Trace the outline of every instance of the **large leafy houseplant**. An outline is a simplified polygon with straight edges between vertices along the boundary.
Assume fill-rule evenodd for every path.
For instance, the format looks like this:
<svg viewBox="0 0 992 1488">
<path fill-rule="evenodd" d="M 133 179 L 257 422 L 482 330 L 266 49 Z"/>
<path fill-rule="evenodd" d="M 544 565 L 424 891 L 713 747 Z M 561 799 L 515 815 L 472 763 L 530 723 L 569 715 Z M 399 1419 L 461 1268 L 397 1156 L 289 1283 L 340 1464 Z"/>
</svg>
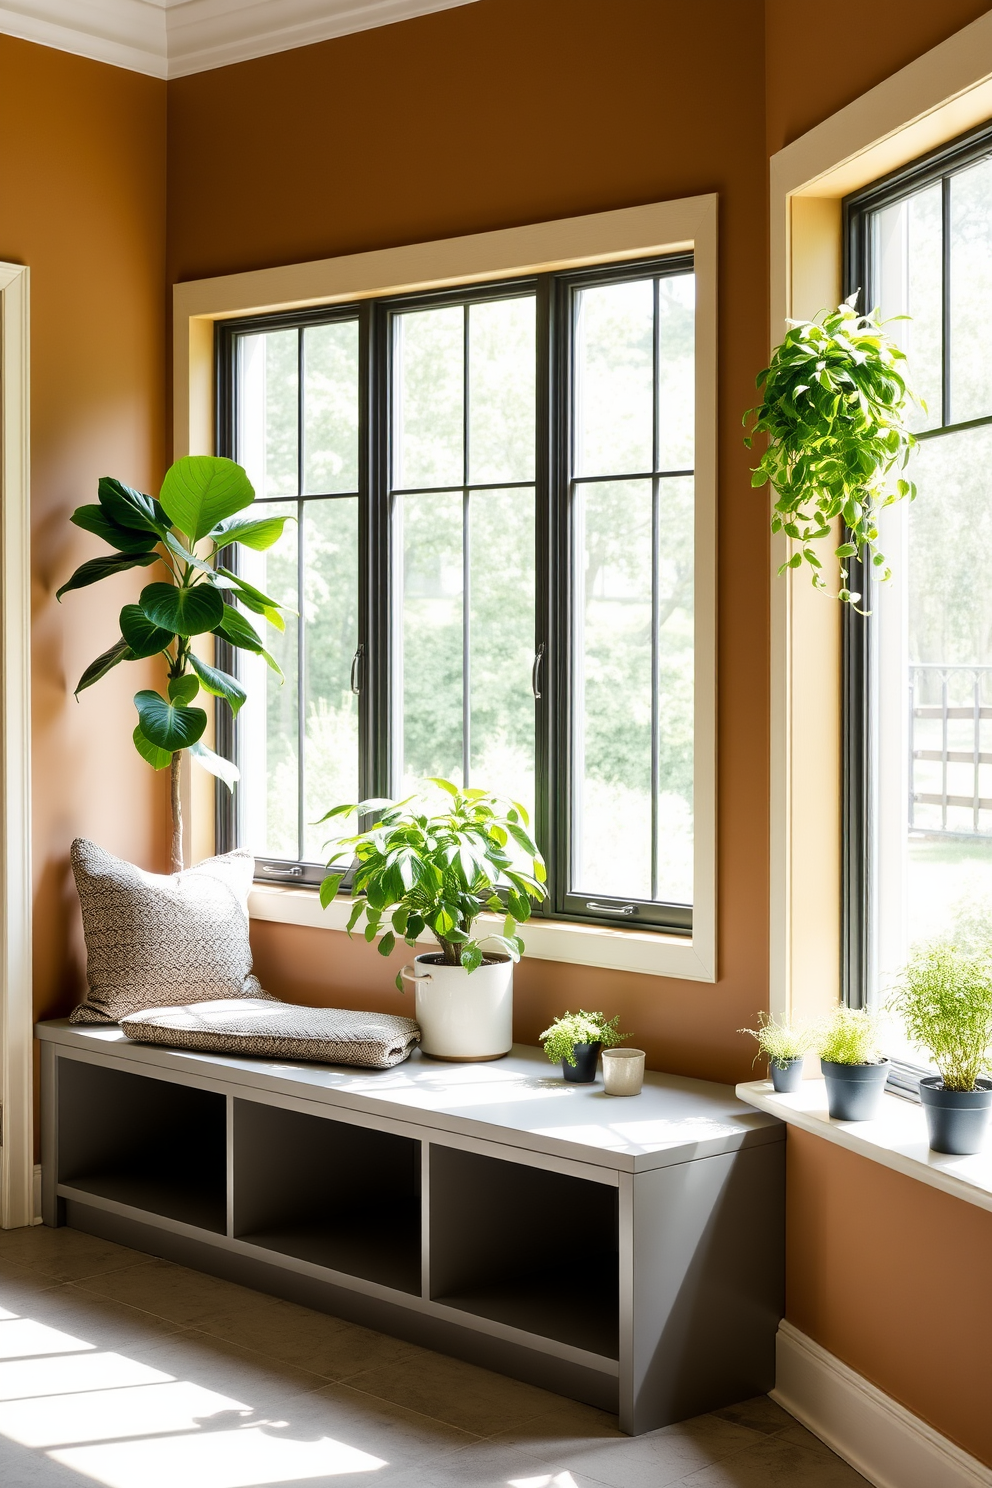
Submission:
<svg viewBox="0 0 992 1488">
<path fill-rule="evenodd" d="M 193 638 L 211 633 L 233 646 L 260 655 L 282 677 L 278 666 L 253 626 L 225 597 L 232 598 L 282 631 L 286 627 L 278 604 L 218 561 L 222 551 L 237 543 L 262 551 L 279 540 L 286 518 L 246 516 L 255 494 L 244 470 L 231 460 L 209 456 L 188 456 L 171 465 L 156 499 L 107 476 L 98 481 L 98 503 L 79 507 L 70 520 L 105 541 L 114 552 L 84 562 L 57 591 L 57 598 L 134 567 L 160 566 L 164 572 L 143 588 L 137 602 L 121 608 L 119 638 L 87 667 L 76 685 L 76 695 L 100 680 L 120 663 L 161 655 L 166 667 L 166 690 L 142 689 L 133 696 L 138 718 L 132 739 L 138 752 L 155 770 L 171 768 L 172 870 L 182 869 L 182 827 L 179 786 L 181 756 L 184 750 L 232 789 L 238 770 L 202 743 L 208 713 L 193 702 L 201 690 L 225 701 L 235 715 L 247 697 L 238 680 L 194 654 Z"/>
<path fill-rule="evenodd" d="M 876 309 L 864 317 L 855 310 L 857 293 L 818 320 L 789 322 L 787 334 L 755 381 L 763 400 L 743 417 L 754 422 L 744 442 L 750 449 L 754 435 L 768 435 L 768 444 L 752 474 L 752 487 L 773 486 L 776 497 L 771 525 L 773 533 L 783 532 L 797 546 L 779 572 L 808 565 L 815 588 L 827 589 L 814 543 L 830 538 L 838 519 L 847 531 L 834 550 L 840 573 L 839 600 L 856 604 L 863 596 L 849 587 L 849 560 L 856 556 L 882 580 L 891 575 L 878 544 L 878 519 L 881 509 L 904 497 L 915 498 L 916 486 L 901 476 L 890 480 L 894 470 L 903 468 L 916 441 L 902 421 L 906 404 L 912 397 L 898 365 L 906 355 L 887 333 Z"/>
<path fill-rule="evenodd" d="M 413 946 L 426 928 L 437 940 L 443 964 L 476 971 L 486 958 L 483 942 L 517 961 L 525 946 L 516 929 L 530 917 L 532 900 L 539 902 L 546 897 L 544 861 L 528 831 L 528 814 L 522 806 L 476 788 L 460 789 L 446 779 L 433 778 L 429 781 L 448 798 L 433 811 L 428 800 L 418 795 L 399 802 L 377 799 L 333 807 L 321 820 L 376 812 L 378 821 L 370 830 L 336 840 L 327 865 L 331 870 L 320 886 L 320 900 L 325 909 L 338 892 L 348 869 L 335 867 L 343 861 L 358 860 L 350 890 L 355 897 L 347 928 L 350 935 L 364 916 L 364 936 L 369 943 L 379 937 L 378 952 L 388 957 L 398 938 Z M 503 916 L 502 934 L 474 935 L 474 922 L 484 910 Z M 403 990 L 401 973 L 395 983 Z"/>
</svg>

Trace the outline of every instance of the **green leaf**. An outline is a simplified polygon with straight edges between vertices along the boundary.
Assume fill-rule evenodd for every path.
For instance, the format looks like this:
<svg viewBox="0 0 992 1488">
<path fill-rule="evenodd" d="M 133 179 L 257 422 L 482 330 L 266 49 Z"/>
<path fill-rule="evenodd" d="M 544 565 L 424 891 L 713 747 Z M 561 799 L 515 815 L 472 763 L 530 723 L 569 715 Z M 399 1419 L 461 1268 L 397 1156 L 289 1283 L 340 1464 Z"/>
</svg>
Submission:
<svg viewBox="0 0 992 1488">
<path fill-rule="evenodd" d="M 99 504 L 80 506 L 72 515 L 70 519 L 76 526 L 97 536 L 121 552 L 132 553 L 149 551 L 158 540 L 155 534 L 122 526 L 113 520 Z"/>
<path fill-rule="evenodd" d="M 75 689 L 76 697 L 83 690 L 98 681 L 122 661 L 135 659 L 126 641 L 122 637 L 91 663 L 82 674 Z"/>
<path fill-rule="evenodd" d="M 194 543 L 204 537 L 222 520 L 249 505 L 254 500 L 254 490 L 244 470 L 233 461 L 214 456 L 186 456 L 173 464 L 167 473 L 160 493 L 160 502 L 172 523 Z"/>
<path fill-rule="evenodd" d="M 56 591 L 56 597 L 59 601 L 66 592 L 89 586 L 113 575 L 138 566 L 146 567 L 159 560 L 154 551 L 135 554 L 121 554 L 117 556 L 98 557 L 87 561 L 77 568 L 69 580 Z"/>
<path fill-rule="evenodd" d="M 199 692 L 199 678 L 186 674 L 170 679 L 168 686 L 169 700 L 187 706 Z"/>
<path fill-rule="evenodd" d="M 172 752 L 158 747 L 145 737 L 139 724 L 134 730 L 132 737 L 136 749 L 140 756 L 156 770 L 164 769 L 171 764 Z"/>
<path fill-rule="evenodd" d="M 319 893 L 320 904 L 325 911 L 329 904 L 336 896 L 345 875 L 342 873 L 328 875 L 321 883 Z"/>
<path fill-rule="evenodd" d="M 139 605 L 146 618 L 159 627 L 186 637 L 215 630 L 222 618 L 225 605 L 220 593 L 210 585 L 198 584 L 187 589 L 169 583 L 155 583 L 144 587 L 139 598 Z"/>
<path fill-rule="evenodd" d="M 149 741 L 162 749 L 174 752 L 188 747 L 199 740 L 207 726 L 207 716 L 204 710 L 171 703 L 152 690 L 143 690 L 134 695 L 134 700 L 139 716 L 142 732 Z"/>
<path fill-rule="evenodd" d="M 226 701 L 231 708 L 232 714 L 236 715 L 246 700 L 247 694 L 236 678 L 225 672 L 209 665 L 190 652 L 189 662 L 205 691 Z"/>
<path fill-rule="evenodd" d="M 286 521 L 296 520 L 290 517 L 270 517 L 250 519 L 228 518 L 218 523 L 207 535 L 219 548 L 237 541 L 255 550 L 265 550 L 274 545 L 282 535 Z"/>
<path fill-rule="evenodd" d="M 282 678 L 283 674 L 277 662 L 265 648 L 253 626 L 232 605 L 222 604 L 223 614 L 213 633 L 226 639 L 237 648 L 248 650 L 262 656 L 270 667 Z"/>
<path fill-rule="evenodd" d="M 381 955 L 387 957 L 391 954 L 395 946 L 396 937 L 391 931 L 383 935 L 379 942 L 378 950 Z"/>
<path fill-rule="evenodd" d="M 223 782 L 231 792 L 240 778 L 240 772 L 233 762 L 215 752 L 198 740 L 189 746 L 189 752 L 201 767 Z"/>
<path fill-rule="evenodd" d="M 139 605 L 131 604 L 123 607 L 120 613 L 120 625 L 122 634 L 135 658 L 144 658 L 163 652 L 175 639 L 174 632 L 160 628 L 147 619 Z"/>
<path fill-rule="evenodd" d="M 461 965 L 470 973 L 483 965 L 484 955 L 478 945 L 472 945 L 462 951 L 460 957 Z"/>
<path fill-rule="evenodd" d="M 114 477 L 101 477 L 98 483 L 98 500 L 111 520 L 122 526 L 144 532 L 153 533 L 163 539 L 169 528 L 169 521 L 161 505 L 151 497 L 126 485 Z"/>
<path fill-rule="evenodd" d="M 445 779 L 438 777 L 427 777 L 428 782 L 437 786 L 455 798 L 459 794 L 458 789 L 453 783 Z"/>
<path fill-rule="evenodd" d="M 216 571 L 227 582 L 227 586 L 233 589 L 240 603 L 253 612 L 261 615 L 281 632 L 285 632 L 285 622 L 277 602 L 254 587 L 227 568 L 221 567 Z"/>
</svg>

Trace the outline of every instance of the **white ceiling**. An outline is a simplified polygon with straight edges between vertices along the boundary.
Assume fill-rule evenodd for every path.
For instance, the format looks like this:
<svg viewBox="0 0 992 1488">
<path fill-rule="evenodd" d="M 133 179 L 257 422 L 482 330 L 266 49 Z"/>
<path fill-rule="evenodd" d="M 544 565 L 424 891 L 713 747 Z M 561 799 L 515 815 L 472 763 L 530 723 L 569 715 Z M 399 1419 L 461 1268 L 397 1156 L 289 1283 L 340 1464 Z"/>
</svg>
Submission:
<svg viewBox="0 0 992 1488">
<path fill-rule="evenodd" d="M 0 0 L 0 32 L 160 78 L 174 78 L 473 2 L 475 0 Z"/>
</svg>

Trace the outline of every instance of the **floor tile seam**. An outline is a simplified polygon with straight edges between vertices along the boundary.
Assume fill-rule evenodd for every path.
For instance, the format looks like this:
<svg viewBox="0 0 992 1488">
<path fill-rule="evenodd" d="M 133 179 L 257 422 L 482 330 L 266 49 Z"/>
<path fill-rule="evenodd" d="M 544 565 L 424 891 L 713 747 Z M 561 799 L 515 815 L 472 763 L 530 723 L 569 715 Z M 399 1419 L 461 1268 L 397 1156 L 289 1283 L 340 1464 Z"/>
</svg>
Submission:
<svg viewBox="0 0 992 1488">
<path fill-rule="evenodd" d="M 131 1262 L 124 1266 L 106 1268 L 92 1272 L 88 1272 L 80 1277 L 59 1277 L 57 1284 L 71 1284 L 97 1281 L 103 1278 L 119 1274 L 123 1270 L 133 1269 Z M 33 1271 L 37 1269 L 40 1275 L 44 1276 L 46 1273 L 39 1268 L 28 1266 L 24 1268 Z"/>
<path fill-rule="evenodd" d="M 66 1286 L 79 1286 L 79 1290 L 88 1298 L 95 1299 L 110 1306 L 125 1308 L 144 1317 L 152 1318 L 159 1322 L 171 1324 L 174 1331 L 181 1331 L 190 1325 L 180 1322 L 164 1314 L 158 1313 L 149 1308 L 141 1307 L 132 1302 L 124 1302 L 77 1283 L 65 1283 Z"/>
<path fill-rule="evenodd" d="M 490 1438 L 438 1416 L 432 1416 L 421 1410 L 369 1389 L 359 1387 L 355 1381 L 364 1377 L 361 1373 L 354 1376 L 336 1379 L 328 1382 L 348 1387 L 357 1394 L 366 1395 L 371 1399 L 393 1406 L 432 1424 L 461 1431 L 475 1438 L 474 1444 L 488 1442 Z M 524 1417 L 524 1421 L 535 1417 Z"/>
<path fill-rule="evenodd" d="M 276 1356 L 271 1353 L 231 1339 L 221 1334 L 217 1334 L 198 1324 L 179 1324 L 178 1331 L 183 1334 L 193 1334 L 203 1339 L 222 1344 L 243 1354 L 250 1355 L 256 1360 L 269 1367 L 280 1367 L 309 1376 L 318 1382 L 306 1389 L 301 1389 L 300 1393 L 309 1393 L 310 1389 L 319 1390 L 331 1385 L 346 1384 L 345 1380 L 338 1376 L 324 1374 L 320 1371 L 308 1366 L 296 1364 Z"/>
</svg>

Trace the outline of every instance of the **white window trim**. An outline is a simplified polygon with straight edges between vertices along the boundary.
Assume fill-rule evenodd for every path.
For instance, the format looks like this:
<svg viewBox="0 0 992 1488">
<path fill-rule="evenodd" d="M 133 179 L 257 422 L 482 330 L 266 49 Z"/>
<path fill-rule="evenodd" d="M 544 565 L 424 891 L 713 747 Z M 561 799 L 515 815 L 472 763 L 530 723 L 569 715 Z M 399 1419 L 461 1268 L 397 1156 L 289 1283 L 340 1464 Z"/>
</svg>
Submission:
<svg viewBox="0 0 992 1488">
<path fill-rule="evenodd" d="M 778 1015 L 812 1016 L 836 1005 L 840 994 L 841 698 L 840 607 L 812 593 L 807 580 L 775 576 L 788 551 L 787 540 L 779 535 L 771 543 L 771 595 L 770 1010 Z M 897 72 L 773 156 L 770 163 L 770 344 L 780 341 L 788 318 L 810 317 L 841 296 L 841 199 L 992 118 L 992 16 L 989 12 Z"/>
<path fill-rule="evenodd" d="M 695 821 L 693 933 L 691 939 L 658 933 L 533 920 L 526 930 L 528 955 L 539 958 L 709 982 L 716 981 L 716 553 L 717 195 L 707 195 L 505 230 L 179 284 L 174 287 L 174 455 L 213 452 L 214 390 L 213 333 L 216 320 L 558 270 L 693 250 L 696 276 L 696 360 L 694 817 Z M 312 892 L 267 886 L 252 893 L 249 910 L 254 917 L 339 930 L 344 926 L 337 906 L 323 915 Z M 209 776 L 187 781 L 188 851 L 196 859 L 213 851 L 213 808 Z"/>
<path fill-rule="evenodd" d="M 30 646 L 31 622 L 29 442 L 29 270 L 23 265 L 0 263 L 0 974 L 0 1102 L 2 1106 L 2 1144 L 0 1148 L 0 1227 L 11 1228 L 32 1224 L 34 1218 L 32 922 L 30 716 Z"/>
</svg>

